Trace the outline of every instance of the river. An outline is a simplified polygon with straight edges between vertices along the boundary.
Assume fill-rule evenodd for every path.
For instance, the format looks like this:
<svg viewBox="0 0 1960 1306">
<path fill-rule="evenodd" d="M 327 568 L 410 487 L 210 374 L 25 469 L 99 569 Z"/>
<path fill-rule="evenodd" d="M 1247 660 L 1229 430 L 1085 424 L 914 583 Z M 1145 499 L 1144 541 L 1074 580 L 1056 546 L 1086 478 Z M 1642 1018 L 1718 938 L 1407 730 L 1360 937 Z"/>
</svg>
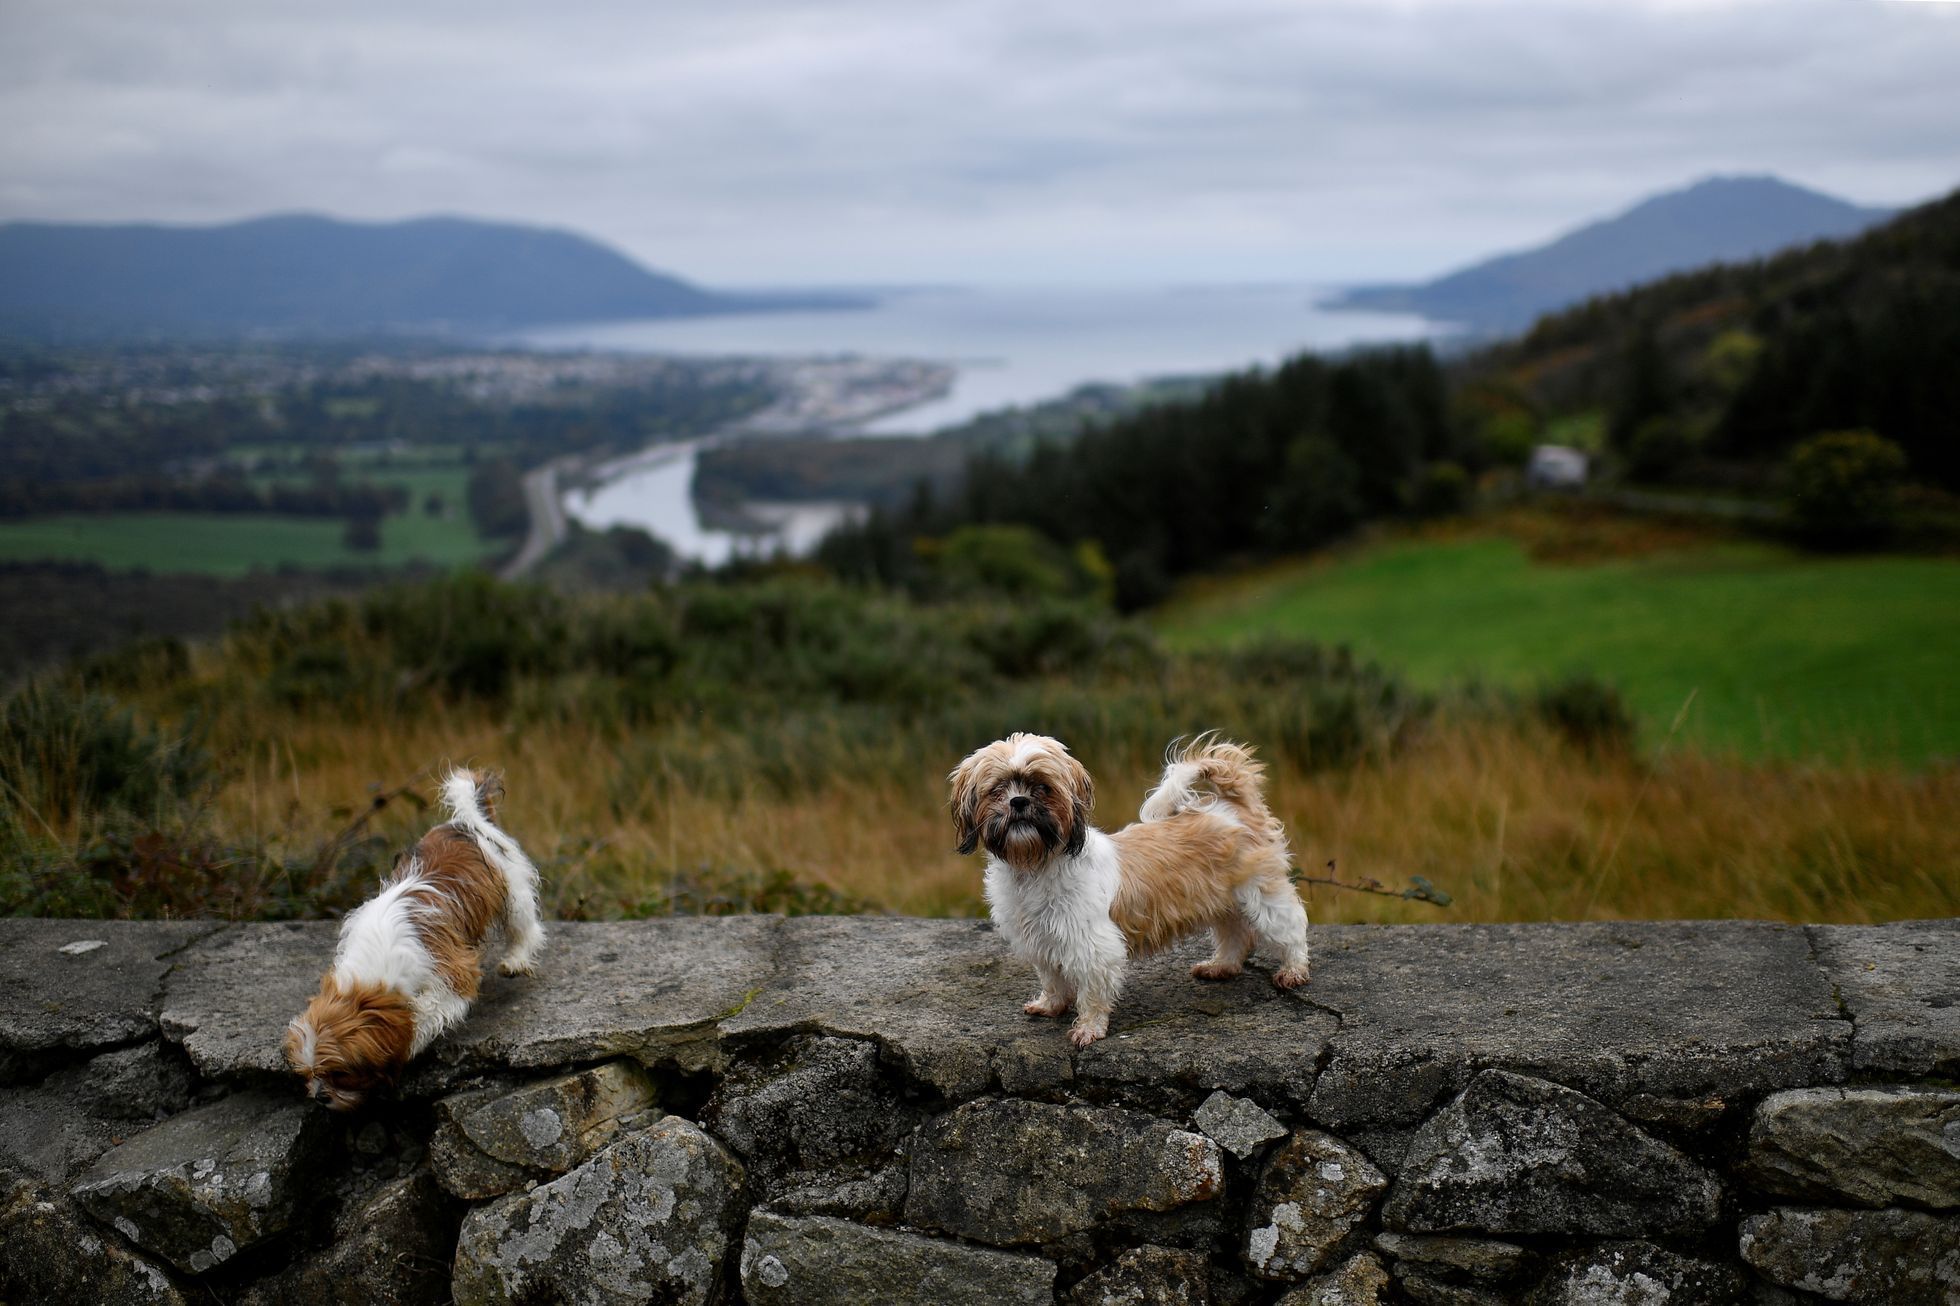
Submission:
<svg viewBox="0 0 1960 1306">
<path fill-rule="evenodd" d="M 995 408 L 1056 398 L 1087 382 L 1133 382 L 1157 376 L 1205 374 L 1276 362 L 1299 351 L 1440 336 L 1449 328 L 1412 315 L 1321 310 L 1313 306 L 1322 291 L 1310 285 L 1278 284 L 1121 288 L 920 289 L 887 293 L 875 307 L 859 310 L 746 314 L 555 327 L 527 332 L 517 342 L 540 349 L 595 349 L 707 355 L 859 355 L 939 360 L 955 365 L 958 377 L 945 397 L 872 421 L 864 432 L 897 436 L 925 434 Z M 603 484 L 566 495 L 566 511 L 588 525 L 634 524 L 665 540 L 683 555 L 716 564 L 743 550 L 806 549 L 849 505 L 758 505 L 758 515 L 783 522 L 776 535 L 744 536 L 704 521 L 690 493 L 697 442 L 631 460 Z"/>
</svg>

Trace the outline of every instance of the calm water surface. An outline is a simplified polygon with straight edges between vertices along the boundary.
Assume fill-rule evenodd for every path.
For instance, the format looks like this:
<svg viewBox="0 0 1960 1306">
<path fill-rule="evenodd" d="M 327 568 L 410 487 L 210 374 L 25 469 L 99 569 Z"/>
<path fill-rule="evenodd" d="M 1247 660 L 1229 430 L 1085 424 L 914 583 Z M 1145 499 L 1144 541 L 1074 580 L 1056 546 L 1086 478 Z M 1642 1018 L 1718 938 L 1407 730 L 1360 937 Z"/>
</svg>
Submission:
<svg viewBox="0 0 1960 1306">
<path fill-rule="evenodd" d="M 1303 350 L 1438 337 L 1449 328 L 1412 315 L 1321 311 L 1312 306 L 1318 292 L 1312 285 L 1278 285 L 1109 289 L 949 289 L 900 292 L 869 309 L 634 321 L 552 328 L 526 333 L 519 342 L 536 348 L 588 348 L 707 355 L 852 354 L 941 360 L 957 366 L 958 377 L 948 396 L 869 423 L 867 433 L 913 436 L 961 422 L 990 409 L 1056 398 L 1087 382 L 1133 382 L 1164 375 L 1212 373 L 1277 361 Z M 797 509 L 778 536 L 745 537 L 704 525 L 690 496 L 695 451 L 691 446 L 666 459 L 644 461 L 593 491 L 568 495 L 566 510 L 589 525 L 633 524 L 648 529 L 687 556 L 715 564 L 744 549 L 804 548 L 846 510 L 841 504 Z"/>
</svg>

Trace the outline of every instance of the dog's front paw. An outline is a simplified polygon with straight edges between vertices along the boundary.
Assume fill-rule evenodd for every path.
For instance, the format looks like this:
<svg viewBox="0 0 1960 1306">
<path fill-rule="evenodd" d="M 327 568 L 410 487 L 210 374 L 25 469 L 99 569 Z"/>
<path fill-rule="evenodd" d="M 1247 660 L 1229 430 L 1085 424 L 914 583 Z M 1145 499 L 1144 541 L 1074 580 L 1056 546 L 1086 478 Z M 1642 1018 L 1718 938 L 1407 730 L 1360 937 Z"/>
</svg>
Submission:
<svg viewBox="0 0 1960 1306">
<path fill-rule="evenodd" d="M 1221 981 L 1233 979 L 1242 972 L 1242 966 L 1235 964 L 1216 962 L 1204 962 L 1192 966 L 1190 974 L 1197 979 L 1207 981 Z"/>
<path fill-rule="evenodd" d="M 1044 992 L 1024 1005 L 1024 1013 L 1032 1017 L 1053 1018 L 1066 1014 L 1069 1004 L 1063 999 Z"/>
<path fill-rule="evenodd" d="M 505 960 L 500 962 L 497 969 L 502 976 L 535 976 L 537 972 L 536 962 L 528 960 L 520 961 Z"/>
<path fill-rule="evenodd" d="M 1276 987 L 1283 990 L 1290 990 L 1306 985 L 1309 981 L 1309 971 L 1306 966 L 1282 968 L 1273 974 L 1273 982 Z"/>
<path fill-rule="evenodd" d="M 1084 1049 L 1107 1035 L 1107 1020 L 1079 1021 L 1069 1030 L 1069 1039 L 1075 1048 Z"/>
</svg>

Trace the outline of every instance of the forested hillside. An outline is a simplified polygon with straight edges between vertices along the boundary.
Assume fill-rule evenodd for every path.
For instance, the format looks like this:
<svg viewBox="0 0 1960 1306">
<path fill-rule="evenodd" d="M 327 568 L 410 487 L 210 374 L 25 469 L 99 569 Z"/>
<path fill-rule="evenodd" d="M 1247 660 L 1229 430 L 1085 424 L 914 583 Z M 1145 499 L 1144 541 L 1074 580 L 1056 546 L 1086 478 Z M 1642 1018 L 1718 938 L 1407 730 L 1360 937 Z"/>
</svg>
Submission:
<svg viewBox="0 0 1960 1306">
<path fill-rule="evenodd" d="M 1133 608 L 1159 599 L 1172 578 L 1244 556 L 1300 549 L 1329 540 L 1364 520 L 1456 509 L 1479 477 L 1522 463 L 1536 442 L 1577 443 L 1595 455 L 1607 479 L 1769 496 L 1794 445 L 1822 432 L 1865 429 L 1904 452 L 1904 479 L 1939 492 L 1960 491 L 1960 456 L 1952 421 L 1960 401 L 1960 194 L 1920 208 L 1854 240 L 1674 277 L 1540 320 L 1524 337 L 1444 365 L 1425 347 L 1378 350 L 1333 360 L 1304 356 L 1273 370 L 1239 373 L 1198 399 L 1155 407 L 1090 429 L 1071 442 L 1044 441 L 1021 459 L 990 452 L 974 456 L 958 491 L 936 496 L 923 489 L 904 510 L 874 515 L 826 542 L 822 560 L 842 574 L 905 583 L 917 570 L 915 539 L 940 536 L 965 523 L 1028 524 L 1062 544 L 1094 544 L 1113 570 L 1118 603 Z"/>
</svg>

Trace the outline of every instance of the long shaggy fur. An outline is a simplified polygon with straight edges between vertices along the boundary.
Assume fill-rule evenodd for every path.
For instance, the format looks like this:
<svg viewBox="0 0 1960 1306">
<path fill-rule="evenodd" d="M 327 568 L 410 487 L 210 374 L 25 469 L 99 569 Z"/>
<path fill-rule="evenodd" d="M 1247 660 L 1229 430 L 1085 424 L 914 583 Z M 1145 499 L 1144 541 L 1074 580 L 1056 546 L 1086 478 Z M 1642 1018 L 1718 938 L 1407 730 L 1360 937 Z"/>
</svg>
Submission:
<svg viewBox="0 0 1960 1306">
<path fill-rule="evenodd" d="M 1072 1041 L 1082 1047 L 1105 1034 L 1128 956 L 1156 953 L 1196 930 L 1210 928 L 1215 945 L 1213 957 L 1192 969 L 1200 979 L 1226 979 L 1238 974 L 1257 943 L 1263 940 L 1282 957 L 1273 982 L 1287 989 L 1307 982 L 1309 962 L 1306 913 L 1291 884 L 1285 830 L 1265 804 L 1263 768 L 1247 747 L 1207 735 L 1171 752 L 1159 783 L 1146 798 L 1139 822 L 1107 834 L 1090 824 L 1094 793 L 1089 774 L 1057 739 L 1019 733 L 975 751 L 950 775 L 951 805 L 960 851 L 987 850 L 986 892 L 994 922 L 1013 949 L 1036 966 L 1043 989 L 1024 1009 L 1031 1015 L 1058 1016 L 1075 1007 Z"/>
<path fill-rule="evenodd" d="M 506 945 L 500 969 L 504 974 L 531 973 L 544 937 L 537 904 L 538 872 L 513 839 L 494 823 L 494 805 L 503 790 L 495 774 L 456 770 L 447 777 L 440 792 L 450 820 L 429 831 L 412 851 L 400 858 L 376 895 L 344 920 L 334 963 L 306 1010 L 290 1024 L 284 1044 L 288 1063 L 307 1080 L 309 1094 L 338 1110 L 353 1109 L 378 1087 L 394 1083 L 410 1059 L 463 1019 L 480 986 L 483 952 L 494 929 L 501 927 Z"/>
</svg>

